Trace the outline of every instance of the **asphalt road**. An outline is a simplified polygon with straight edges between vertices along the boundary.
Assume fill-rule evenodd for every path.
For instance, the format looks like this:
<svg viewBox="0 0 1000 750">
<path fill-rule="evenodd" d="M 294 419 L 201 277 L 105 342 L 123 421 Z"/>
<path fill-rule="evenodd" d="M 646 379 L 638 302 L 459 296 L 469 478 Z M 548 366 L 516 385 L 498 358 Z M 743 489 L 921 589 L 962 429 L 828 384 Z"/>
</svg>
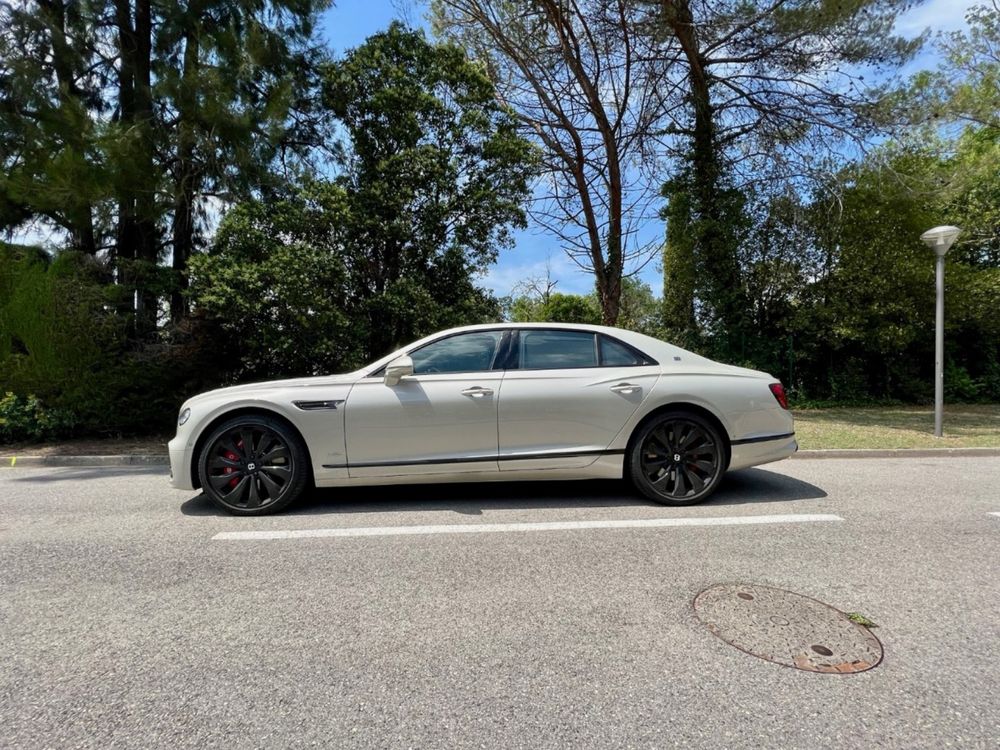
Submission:
<svg viewBox="0 0 1000 750">
<path fill-rule="evenodd" d="M 996 748 L 1000 737 L 1000 515 L 1000 458 L 911 458 L 797 461 L 731 474 L 712 502 L 677 510 L 649 504 L 612 483 L 425 486 L 319 492 L 285 515 L 248 520 L 220 515 L 200 496 L 169 489 L 161 469 L 0 469 L 0 747 L 569 747 Z M 790 669 L 747 655 L 711 635 L 692 613 L 694 595 L 719 581 L 765 584 L 795 591 L 874 619 L 886 656 L 879 667 L 856 675 L 823 675 Z M 225 532 L 757 516 L 779 514 L 832 514 L 843 520 L 811 523 L 543 530 L 274 539 L 213 539 Z"/>
</svg>

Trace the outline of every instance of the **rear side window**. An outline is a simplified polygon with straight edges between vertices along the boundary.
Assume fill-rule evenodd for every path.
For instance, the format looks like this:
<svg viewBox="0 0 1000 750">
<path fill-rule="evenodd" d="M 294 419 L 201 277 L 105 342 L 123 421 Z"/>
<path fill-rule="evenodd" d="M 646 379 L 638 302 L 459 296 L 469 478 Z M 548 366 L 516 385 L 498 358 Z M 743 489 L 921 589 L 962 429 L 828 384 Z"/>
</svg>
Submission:
<svg viewBox="0 0 1000 750">
<path fill-rule="evenodd" d="M 648 359 L 638 352 L 622 343 L 601 334 L 599 338 L 600 362 L 601 366 L 610 367 L 640 366 L 649 363 Z"/>
<path fill-rule="evenodd" d="M 596 335 L 588 332 L 563 330 L 521 330 L 520 335 L 520 365 L 522 369 L 552 369 L 597 367 L 598 363 Z"/>
</svg>

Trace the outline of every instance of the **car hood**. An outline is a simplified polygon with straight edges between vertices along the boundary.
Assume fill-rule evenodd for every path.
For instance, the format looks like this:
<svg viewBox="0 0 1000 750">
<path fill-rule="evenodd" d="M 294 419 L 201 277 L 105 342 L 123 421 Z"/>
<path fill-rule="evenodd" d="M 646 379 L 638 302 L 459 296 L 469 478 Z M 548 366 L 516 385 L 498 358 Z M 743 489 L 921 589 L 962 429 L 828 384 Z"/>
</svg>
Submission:
<svg viewBox="0 0 1000 750">
<path fill-rule="evenodd" d="M 214 400 L 223 397 L 253 397 L 257 395 L 264 395 L 281 390 L 337 385 L 348 385 L 356 381 L 363 373 L 355 372 L 336 375 L 284 379 L 244 384 L 211 390 L 199 394 L 187 400 L 185 406 L 196 404 L 202 401 Z"/>
</svg>

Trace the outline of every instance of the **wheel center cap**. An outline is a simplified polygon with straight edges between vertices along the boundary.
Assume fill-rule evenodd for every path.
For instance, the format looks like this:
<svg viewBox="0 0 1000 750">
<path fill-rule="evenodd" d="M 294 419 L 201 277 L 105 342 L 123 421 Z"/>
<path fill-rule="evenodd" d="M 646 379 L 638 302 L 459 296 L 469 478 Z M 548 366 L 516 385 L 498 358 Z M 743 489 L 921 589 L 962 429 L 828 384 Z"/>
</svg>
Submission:
<svg viewBox="0 0 1000 750">
<path fill-rule="evenodd" d="M 256 468 L 256 464 L 252 462 L 247 464 L 247 469 L 250 471 L 254 471 Z"/>
<path fill-rule="evenodd" d="M 682 457 L 679 453 L 675 453 L 673 457 L 674 462 L 680 463 Z"/>
</svg>

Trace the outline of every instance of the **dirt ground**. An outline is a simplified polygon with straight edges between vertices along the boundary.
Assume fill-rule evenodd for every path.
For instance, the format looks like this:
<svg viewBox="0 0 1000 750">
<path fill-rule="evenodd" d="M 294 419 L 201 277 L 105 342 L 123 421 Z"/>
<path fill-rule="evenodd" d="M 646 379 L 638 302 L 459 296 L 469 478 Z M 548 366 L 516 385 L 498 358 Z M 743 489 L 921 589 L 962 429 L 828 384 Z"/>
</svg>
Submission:
<svg viewBox="0 0 1000 750">
<path fill-rule="evenodd" d="M 0 456 L 25 455 L 37 456 L 60 455 L 90 456 L 135 454 L 142 455 L 165 455 L 167 451 L 166 443 L 171 437 L 159 435 L 146 437 L 79 439 L 43 444 L 35 444 L 25 443 L 0 445 Z"/>
</svg>

